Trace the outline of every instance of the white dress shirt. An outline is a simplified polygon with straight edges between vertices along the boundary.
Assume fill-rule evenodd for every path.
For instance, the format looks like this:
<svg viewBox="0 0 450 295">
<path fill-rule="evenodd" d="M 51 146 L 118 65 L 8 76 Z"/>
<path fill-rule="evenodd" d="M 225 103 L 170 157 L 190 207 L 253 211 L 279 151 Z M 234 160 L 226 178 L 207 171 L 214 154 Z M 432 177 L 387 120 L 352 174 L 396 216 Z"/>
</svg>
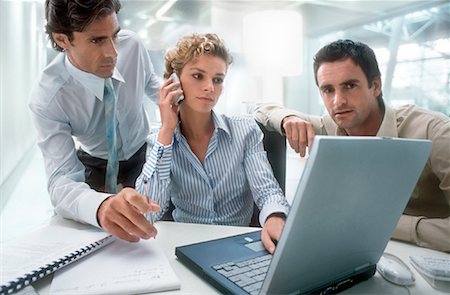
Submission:
<svg viewBox="0 0 450 295">
<path fill-rule="evenodd" d="M 37 142 L 43 154 L 48 180 L 48 188 L 55 210 L 64 217 L 98 226 L 96 215 L 98 207 L 104 199 L 110 195 L 94 191 L 85 183 L 84 166 L 77 158 L 74 137 L 79 143 L 81 148 L 92 156 L 107 160 L 107 150 L 103 94 L 105 80 L 94 75 L 80 70 L 71 64 L 65 53 L 61 53 L 45 68 L 33 89 L 29 105 L 34 123 L 37 129 Z M 160 80 L 154 72 L 153 66 L 147 51 L 134 32 L 120 31 L 118 37 L 118 57 L 113 76 L 113 83 L 117 98 L 117 124 L 119 160 L 128 160 L 145 142 L 150 130 L 144 107 L 144 100 L 146 96 L 156 102 Z"/>
</svg>

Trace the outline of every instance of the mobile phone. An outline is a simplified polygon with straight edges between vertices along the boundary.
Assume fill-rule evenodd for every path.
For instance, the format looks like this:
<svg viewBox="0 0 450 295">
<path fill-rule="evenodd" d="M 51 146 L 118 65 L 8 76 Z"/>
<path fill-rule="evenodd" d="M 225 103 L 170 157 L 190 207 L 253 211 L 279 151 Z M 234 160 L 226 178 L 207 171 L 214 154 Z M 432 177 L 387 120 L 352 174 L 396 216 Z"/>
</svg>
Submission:
<svg viewBox="0 0 450 295">
<path fill-rule="evenodd" d="M 184 95 L 181 94 L 174 97 L 172 103 L 173 104 L 177 106 L 184 100 Z M 180 80 L 178 76 L 174 71 L 169 78 L 172 79 L 173 82 L 180 82 Z M 181 83 L 180 86 L 172 90 L 176 90 L 181 89 Z"/>
</svg>

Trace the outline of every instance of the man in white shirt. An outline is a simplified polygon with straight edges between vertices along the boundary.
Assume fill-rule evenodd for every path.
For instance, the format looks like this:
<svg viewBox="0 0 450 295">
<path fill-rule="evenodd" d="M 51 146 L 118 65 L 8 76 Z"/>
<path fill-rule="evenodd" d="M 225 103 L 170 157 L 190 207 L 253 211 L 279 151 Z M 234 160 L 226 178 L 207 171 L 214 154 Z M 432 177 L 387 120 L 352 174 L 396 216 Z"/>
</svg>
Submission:
<svg viewBox="0 0 450 295">
<path fill-rule="evenodd" d="M 84 1 L 60 0 L 46 0 L 46 30 L 54 48 L 62 52 L 44 69 L 31 94 L 30 107 L 38 135 L 38 144 L 43 154 L 48 178 L 48 189 L 56 212 L 64 217 L 101 227 L 117 237 L 133 242 L 154 237 L 157 231 L 144 215 L 148 212 L 158 210 L 159 206 L 134 190 L 135 179 L 140 173 L 145 160 L 146 138 L 150 133 L 144 107 L 144 100 L 146 96 L 156 100 L 160 82 L 154 71 L 151 61 L 145 48 L 134 33 L 120 30 L 117 14 L 121 7 L 119 0 Z M 115 130 L 119 164 L 117 180 L 118 193 L 105 193 L 105 176 L 108 157 L 108 148 L 106 133 L 104 89 L 107 78 L 111 77 L 116 99 Z M 74 139 L 81 145 L 77 151 Z"/>
</svg>

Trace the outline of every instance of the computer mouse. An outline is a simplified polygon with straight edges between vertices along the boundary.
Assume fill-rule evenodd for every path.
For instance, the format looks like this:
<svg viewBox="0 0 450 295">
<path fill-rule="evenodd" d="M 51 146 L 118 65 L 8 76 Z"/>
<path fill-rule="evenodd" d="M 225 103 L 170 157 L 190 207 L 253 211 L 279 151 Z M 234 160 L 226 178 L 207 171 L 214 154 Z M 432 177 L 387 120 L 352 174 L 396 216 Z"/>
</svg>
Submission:
<svg viewBox="0 0 450 295">
<path fill-rule="evenodd" d="M 399 258 L 392 254 L 388 253 L 384 253 L 377 264 L 376 268 L 383 278 L 392 283 L 403 286 L 413 285 L 415 281 L 414 275 L 407 265 Z"/>
</svg>

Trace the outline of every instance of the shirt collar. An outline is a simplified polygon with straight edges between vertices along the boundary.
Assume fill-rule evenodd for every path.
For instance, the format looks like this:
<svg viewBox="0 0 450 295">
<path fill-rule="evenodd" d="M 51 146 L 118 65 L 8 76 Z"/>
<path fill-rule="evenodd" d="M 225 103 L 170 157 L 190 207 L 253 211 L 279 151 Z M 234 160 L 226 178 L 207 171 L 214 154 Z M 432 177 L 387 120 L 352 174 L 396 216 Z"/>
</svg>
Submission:
<svg viewBox="0 0 450 295">
<path fill-rule="evenodd" d="M 215 127 L 215 132 L 217 132 L 220 130 L 221 130 L 227 135 L 230 140 L 231 138 L 231 133 L 229 128 L 222 116 L 219 115 L 212 111 L 212 114 Z"/>
<path fill-rule="evenodd" d="M 104 89 L 105 79 L 97 76 L 93 74 L 85 72 L 77 68 L 72 64 L 68 58 L 66 53 L 65 60 L 65 65 L 69 73 L 87 89 L 100 100 L 103 100 Z M 123 77 L 115 66 L 112 78 L 125 84 L 125 81 Z"/>
<path fill-rule="evenodd" d="M 393 109 L 386 106 L 385 111 L 384 117 L 381 125 L 377 133 L 377 136 L 398 137 L 397 120 L 396 115 Z"/>
<path fill-rule="evenodd" d="M 227 135 L 228 139 L 232 140 L 231 139 L 231 133 L 229 128 L 224 119 L 219 115 L 212 111 L 212 115 L 215 128 L 215 131 L 213 132 L 218 133 L 220 129 L 221 130 Z M 177 141 L 180 141 L 181 133 L 180 125 L 179 123 L 175 131 L 175 137 Z"/>
</svg>

